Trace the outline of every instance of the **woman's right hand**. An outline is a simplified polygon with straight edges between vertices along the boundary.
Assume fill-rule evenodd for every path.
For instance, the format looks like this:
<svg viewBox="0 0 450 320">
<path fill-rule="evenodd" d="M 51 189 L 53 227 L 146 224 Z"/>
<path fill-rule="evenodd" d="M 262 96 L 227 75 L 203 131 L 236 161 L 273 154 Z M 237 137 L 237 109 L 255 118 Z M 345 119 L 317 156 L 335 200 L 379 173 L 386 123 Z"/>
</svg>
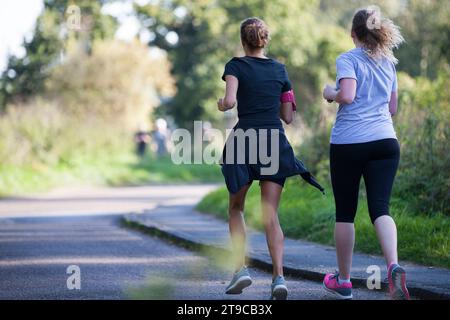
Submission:
<svg viewBox="0 0 450 320">
<path fill-rule="evenodd" d="M 335 88 L 330 85 L 326 85 L 323 90 L 323 96 L 327 101 L 327 102 L 331 103 L 333 102 L 336 95 L 336 91 Z"/>
</svg>

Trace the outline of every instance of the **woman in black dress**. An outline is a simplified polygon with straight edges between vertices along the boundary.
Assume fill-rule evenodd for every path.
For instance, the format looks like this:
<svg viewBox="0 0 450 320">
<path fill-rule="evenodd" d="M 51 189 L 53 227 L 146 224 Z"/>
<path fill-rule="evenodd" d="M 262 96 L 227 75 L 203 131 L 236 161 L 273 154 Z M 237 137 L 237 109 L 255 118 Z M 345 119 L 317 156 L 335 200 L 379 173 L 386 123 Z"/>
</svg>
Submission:
<svg viewBox="0 0 450 320">
<path fill-rule="evenodd" d="M 304 166 L 301 161 L 295 158 L 293 150 L 286 138 L 280 118 L 287 124 L 293 122 L 295 103 L 291 86 L 285 66 L 277 61 L 264 56 L 264 48 L 268 45 L 269 33 L 264 22 L 257 18 L 250 18 L 241 23 L 241 40 L 246 56 L 232 59 L 226 64 L 222 79 L 226 82 L 226 96 L 218 101 L 218 110 L 225 111 L 237 106 L 239 119 L 228 139 L 222 157 L 222 170 L 229 193 L 229 226 L 234 253 L 237 257 L 235 273 L 225 292 L 229 294 L 240 294 L 244 288 L 250 285 L 252 281 L 245 264 L 245 253 L 246 233 L 243 213 L 246 194 L 253 180 L 259 180 L 261 189 L 262 216 L 269 250 L 273 264 L 273 278 L 271 292 L 271 299 L 287 299 L 287 289 L 283 275 L 283 247 L 284 237 L 278 219 L 277 213 L 281 192 L 287 177 L 296 175 L 300 175 L 311 184 L 323 191 Z"/>
</svg>

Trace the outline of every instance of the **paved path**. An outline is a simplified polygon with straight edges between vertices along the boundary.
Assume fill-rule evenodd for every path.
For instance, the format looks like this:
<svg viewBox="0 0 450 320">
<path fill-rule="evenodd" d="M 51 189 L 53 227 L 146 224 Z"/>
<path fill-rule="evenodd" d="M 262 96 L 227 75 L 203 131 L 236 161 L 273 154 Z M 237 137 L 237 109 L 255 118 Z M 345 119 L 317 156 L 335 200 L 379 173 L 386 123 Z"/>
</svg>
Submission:
<svg viewBox="0 0 450 320">
<path fill-rule="evenodd" d="M 268 299 L 270 284 L 270 274 L 254 269 L 251 270 L 255 283 L 241 296 L 228 296 L 223 293 L 230 276 L 229 272 L 217 266 L 216 261 L 145 235 L 121 228 L 118 224 L 118 216 L 102 216 L 35 218 L 17 218 L 0 224 L 0 299 L 185 299 Z M 290 299 L 328 299 L 329 297 L 316 282 L 289 279 Z M 81 272 L 81 290 L 68 290 L 66 269 L 70 265 L 79 265 Z M 370 298 L 383 299 L 385 295 L 374 295 L 362 289 L 359 298 Z"/>
<path fill-rule="evenodd" d="M 229 246 L 228 226 L 225 222 L 214 217 L 196 212 L 191 206 L 176 205 L 170 205 L 157 207 L 139 214 L 133 214 L 126 217 L 127 221 L 136 226 L 145 226 L 149 232 L 165 236 L 173 240 L 198 247 L 216 248 L 228 250 Z M 334 248 L 304 241 L 285 239 L 285 267 L 290 274 L 321 282 L 325 273 L 334 272 L 336 265 L 336 260 Z M 420 266 L 410 263 L 402 262 L 407 271 L 410 292 L 418 298 L 441 298 L 450 299 L 450 270 Z M 354 285 L 366 288 L 368 273 L 366 273 L 368 266 L 380 266 L 383 285 L 386 289 L 386 273 L 384 261 L 381 257 L 359 254 L 355 254 L 353 259 L 352 278 Z M 248 256 L 254 265 L 270 270 L 271 262 L 267 249 L 265 237 L 261 232 L 250 231 L 248 239 L 249 245 Z"/>
<path fill-rule="evenodd" d="M 28 217 L 84 215 L 100 215 L 121 214 L 133 211 L 137 211 L 154 208 L 159 205 L 174 205 L 178 204 L 189 205 L 193 205 L 204 195 L 215 188 L 217 186 L 212 184 L 210 185 L 162 185 L 134 187 L 109 188 L 87 187 L 75 187 L 61 188 L 45 193 L 30 194 L 25 197 L 18 197 L 0 198 L 0 218 L 24 217 Z"/>
<path fill-rule="evenodd" d="M 150 187 L 115 188 L 76 188 L 58 190 L 48 194 L 10 199 L 0 201 L 0 299 L 124 299 L 128 298 L 201 299 L 268 299 L 271 274 L 252 268 L 251 272 L 255 283 L 240 296 L 228 296 L 223 293 L 230 276 L 229 271 L 222 268 L 223 261 L 178 247 L 156 238 L 124 228 L 119 224 L 121 215 L 130 211 L 161 206 L 190 206 L 215 186 L 156 186 Z M 290 299 L 330 299 L 317 282 L 289 278 Z M 78 265 L 81 271 L 81 290 L 67 290 L 68 265 Z M 357 289 L 354 296 L 359 299 L 384 299 L 386 294 Z"/>
</svg>

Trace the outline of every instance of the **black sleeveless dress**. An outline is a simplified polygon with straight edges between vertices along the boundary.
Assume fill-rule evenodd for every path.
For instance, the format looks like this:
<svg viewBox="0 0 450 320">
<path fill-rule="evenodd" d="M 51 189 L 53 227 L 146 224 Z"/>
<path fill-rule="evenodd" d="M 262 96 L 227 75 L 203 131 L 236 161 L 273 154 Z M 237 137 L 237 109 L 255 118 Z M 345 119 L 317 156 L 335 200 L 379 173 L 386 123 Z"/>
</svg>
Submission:
<svg viewBox="0 0 450 320">
<path fill-rule="evenodd" d="M 285 66 L 273 59 L 250 57 L 232 58 L 226 65 L 222 79 L 225 80 L 225 75 L 233 75 L 238 79 L 239 83 L 237 95 L 238 107 L 238 122 L 229 136 L 223 150 L 221 162 L 221 167 L 229 193 L 237 193 L 241 188 L 255 180 L 266 181 L 272 181 L 283 186 L 286 178 L 291 176 L 300 175 L 303 179 L 323 192 L 324 190 L 317 182 L 300 160 L 295 157 L 294 152 L 286 137 L 280 118 L 280 97 L 282 93 L 291 90 L 291 86 Z"/>
</svg>

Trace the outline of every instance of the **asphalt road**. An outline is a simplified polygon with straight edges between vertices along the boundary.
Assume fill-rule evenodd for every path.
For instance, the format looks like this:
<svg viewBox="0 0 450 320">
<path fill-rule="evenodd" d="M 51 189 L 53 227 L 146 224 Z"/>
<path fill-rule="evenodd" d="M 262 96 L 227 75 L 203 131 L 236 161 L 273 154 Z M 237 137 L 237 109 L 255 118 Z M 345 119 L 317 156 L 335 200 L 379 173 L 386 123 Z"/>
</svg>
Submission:
<svg viewBox="0 0 450 320">
<path fill-rule="evenodd" d="M 251 268 L 254 284 L 238 296 L 225 295 L 224 291 L 231 273 L 220 266 L 220 260 L 198 254 L 137 232 L 122 227 L 119 222 L 121 214 L 165 203 L 193 203 L 213 186 L 157 186 L 143 187 L 104 189 L 88 188 L 58 190 L 48 194 L 0 201 L 0 299 L 259 299 L 269 299 L 271 275 Z M 288 278 L 289 299 L 331 299 L 330 295 L 323 290 L 320 283 Z M 80 289 L 68 289 L 67 279 L 73 275 L 67 273 L 68 267 L 74 265 L 80 268 Z M 384 299 L 386 294 L 357 288 L 354 292 L 355 299 Z"/>
</svg>

